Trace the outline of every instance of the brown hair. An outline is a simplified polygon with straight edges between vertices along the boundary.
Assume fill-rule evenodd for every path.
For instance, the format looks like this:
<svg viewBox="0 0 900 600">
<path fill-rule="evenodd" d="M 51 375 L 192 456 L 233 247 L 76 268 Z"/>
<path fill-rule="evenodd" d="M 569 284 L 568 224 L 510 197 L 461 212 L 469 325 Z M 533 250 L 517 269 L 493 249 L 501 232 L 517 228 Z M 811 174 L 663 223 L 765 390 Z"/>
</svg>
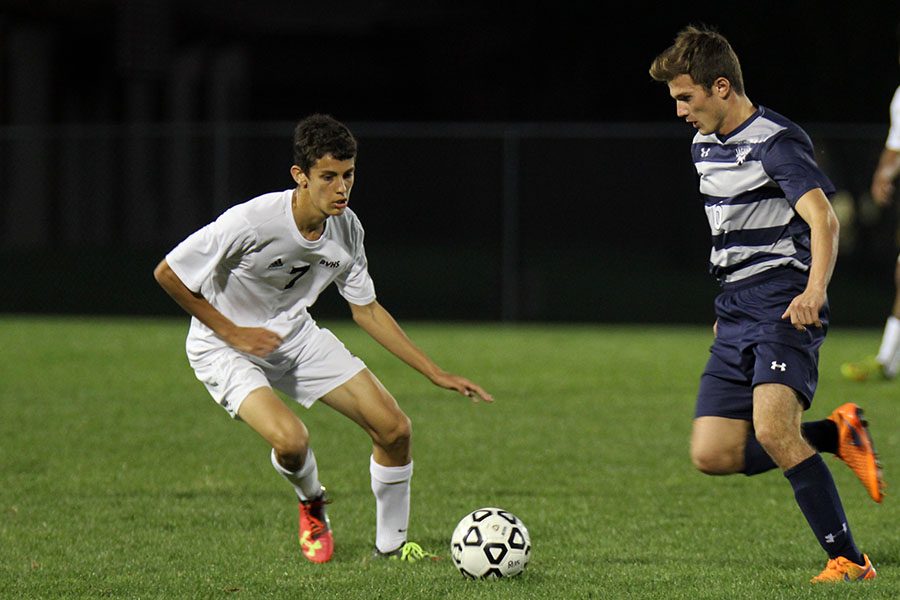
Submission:
<svg viewBox="0 0 900 600">
<path fill-rule="evenodd" d="M 742 73 L 738 57 L 725 37 L 713 29 L 690 25 L 679 32 L 673 44 L 654 59 L 649 70 L 650 75 L 655 81 L 668 82 L 681 75 L 688 74 L 695 83 L 710 89 L 717 78 L 723 77 L 729 80 L 733 89 L 739 94 L 744 94 L 744 87 Z"/>
<path fill-rule="evenodd" d="M 304 174 L 309 175 L 311 169 L 317 160 L 328 154 L 338 160 L 347 160 L 356 156 L 357 148 L 357 142 L 347 127 L 329 115 L 321 114 L 313 114 L 301 120 L 295 127 L 293 145 L 294 164 L 298 166 Z"/>
</svg>

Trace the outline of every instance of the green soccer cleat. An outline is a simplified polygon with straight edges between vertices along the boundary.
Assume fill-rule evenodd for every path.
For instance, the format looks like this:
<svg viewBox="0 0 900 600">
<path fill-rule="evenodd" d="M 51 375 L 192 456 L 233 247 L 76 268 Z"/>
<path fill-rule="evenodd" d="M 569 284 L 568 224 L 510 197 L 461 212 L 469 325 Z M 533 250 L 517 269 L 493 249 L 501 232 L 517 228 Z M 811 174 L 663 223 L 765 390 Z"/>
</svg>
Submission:
<svg viewBox="0 0 900 600">
<path fill-rule="evenodd" d="M 422 560 L 439 561 L 440 557 L 426 551 L 418 544 L 414 542 L 406 542 L 395 550 L 387 552 L 382 552 L 375 548 L 372 555 L 373 559 L 385 559 L 406 562 L 416 562 Z"/>
<path fill-rule="evenodd" d="M 852 381 L 861 382 L 878 379 L 889 379 L 885 372 L 883 367 L 873 355 L 858 362 L 848 362 L 841 365 L 841 372 L 844 377 Z"/>
</svg>

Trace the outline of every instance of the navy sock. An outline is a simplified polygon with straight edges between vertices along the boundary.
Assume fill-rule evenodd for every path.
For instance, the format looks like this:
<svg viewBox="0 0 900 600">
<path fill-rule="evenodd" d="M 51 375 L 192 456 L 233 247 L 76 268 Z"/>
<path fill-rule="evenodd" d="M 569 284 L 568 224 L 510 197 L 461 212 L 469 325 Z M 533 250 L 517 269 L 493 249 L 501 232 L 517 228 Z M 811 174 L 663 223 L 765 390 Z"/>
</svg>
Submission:
<svg viewBox="0 0 900 600">
<path fill-rule="evenodd" d="M 801 426 L 802 433 L 807 442 L 819 452 L 826 452 L 834 454 L 837 452 L 838 442 L 838 434 L 837 425 L 829 419 L 824 419 L 819 421 L 804 422 Z"/>
<path fill-rule="evenodd" d="M 758 441 L 752 428 L 749 433 L 746 441 L 744 457 L 744 468 L 742 472 L 746 475 L 750 476 L 762 473 L 774 469 L 777 465 Z"/>
<path fill-rule="evenodd" d="M 837 453 L 838 435 L 836 423 L 826 418 L 820 421 L 805 422 L 801 424 L 802 435 L 811 446 L 819 452 Z M 758 441 L 752 428 L 746 441 L 743 474 L 750 476 L 769 471 L 777 466 Z"/>
<path fill-rule="evenodd" d="M 797 503 L 820 544 L 831 559 L 842 555 L 857 564 L 863 564 L 864 560 L 854 542 L 837 490 L 830 472 L 819 454 L 816 454 L 784 472 L 793 489 Z"/>
</svg>

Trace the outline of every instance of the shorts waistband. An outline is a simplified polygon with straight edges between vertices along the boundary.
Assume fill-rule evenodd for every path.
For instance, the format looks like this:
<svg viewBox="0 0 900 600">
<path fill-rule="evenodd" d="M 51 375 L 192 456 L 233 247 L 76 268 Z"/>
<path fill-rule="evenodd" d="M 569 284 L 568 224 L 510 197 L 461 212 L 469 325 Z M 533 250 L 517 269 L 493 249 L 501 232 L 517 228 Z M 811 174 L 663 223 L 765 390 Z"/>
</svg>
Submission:
<svg viewBox="0 0 900 600">
<path fill-rule="evenodd" d="M 734 291 L 756 286 L 769 280 L 777 278 L 786 278 L 805 282 L 808 278 L 808 273 L 789 267 L 779 267 L 770 269 L 735 282 L 721 284 L 724 291 Z"/>
</svg>

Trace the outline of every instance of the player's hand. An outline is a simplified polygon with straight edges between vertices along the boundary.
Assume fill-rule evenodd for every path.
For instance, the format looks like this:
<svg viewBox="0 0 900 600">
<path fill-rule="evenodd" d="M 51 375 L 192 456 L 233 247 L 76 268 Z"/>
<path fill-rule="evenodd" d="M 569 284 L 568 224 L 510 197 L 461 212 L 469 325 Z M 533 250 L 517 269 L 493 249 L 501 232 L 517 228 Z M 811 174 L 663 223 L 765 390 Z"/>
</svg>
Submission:
<svg viewBox="0 0 900 600">
<path fill-rule="evenodd" d="M 432 382 L 437 385 L 446 389 L 454 390 L 476 402 L 480 400 L 487 402 L 493 402 L 493 397 L 478 385 L 463 377 L 445 372 L 441 372 L 432 378 Z"/>
<path fill-rule="evenodd" d="M 891 178 L 879 175 L 881 173 L 876 173 L 871 186 L 871 194 L 876 204 L 881 207 L 887 206 L 891 201 L 894 191 L 894 185 Z"/>
<path fill-rule="evenodd" d="M 717 318 L 713 325 L 713 331 L 714 337 L 717 337 L 718 333 L 718 320 Z"/>
<path fill-rule="evenodd" d="M 806 331 L 806 325 L 813 325 L 818 328 L 823 327 L 819 314 L 826 301 L 826 294 L 817 290 L 813 290 L 807 289 L 801 294 L 795 297 L 781 317 L 783 319 L 790 319 L 792 325 L 799 331 Z"/>
<path fill-rule="evenodd" d="M 225 336 L 225 341 L 237 350 L 260 357 L 266 357 L 279 347 L 283 341 L 281 337 L 275 333 L 264 328 L 252 327 L 236 327 Z"/>
</svg>

